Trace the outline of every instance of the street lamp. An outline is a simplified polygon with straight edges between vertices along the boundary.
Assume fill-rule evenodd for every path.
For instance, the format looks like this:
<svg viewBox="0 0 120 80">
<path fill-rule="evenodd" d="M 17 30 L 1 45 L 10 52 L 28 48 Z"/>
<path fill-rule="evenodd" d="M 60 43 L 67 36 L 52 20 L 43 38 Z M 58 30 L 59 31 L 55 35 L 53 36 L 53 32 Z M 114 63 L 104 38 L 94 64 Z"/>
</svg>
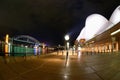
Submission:
<svg viewBox="0 0 120 80">
<path fill-rule="evenodd" d="M 70 37 L 68 36 L 70 35 L 65 35 L 65 37 L 64 37 L 66 41 L 66 49 L 67 47 L 66 59 L 68 58 L 68 52 L 69 46 L 69 42 L 68 42 Z"/>
<path fill-rule="evenodd" d="M 69 39 L 69 35 L 65 35 L 65 37 L 64 37 L 67 42 Z"/>
</svg>

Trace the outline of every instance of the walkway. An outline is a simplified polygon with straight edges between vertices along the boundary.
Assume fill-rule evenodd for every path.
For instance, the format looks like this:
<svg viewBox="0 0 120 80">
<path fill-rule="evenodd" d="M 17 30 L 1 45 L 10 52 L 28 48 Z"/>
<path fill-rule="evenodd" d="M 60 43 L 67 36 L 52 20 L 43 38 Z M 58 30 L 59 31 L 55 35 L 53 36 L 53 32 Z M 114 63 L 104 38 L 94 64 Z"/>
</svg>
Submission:
<svg viewBox="0 0 120 80">
<path fill-rule="evenodd" d="M 120 54 L 105 54 L 87 55 L 80 55 L 82 54 L 76 55 L 69 55 L 68 59 L 66 62 L 65 55 L 61 55 L 51 54 L 50 55 L 36 56 L 29 57 L 23 58 L 25 57 L 11 57 L 3 58 L 5 57 L 0 57 L 0 80 L 120 80 Z"/>
</svg>

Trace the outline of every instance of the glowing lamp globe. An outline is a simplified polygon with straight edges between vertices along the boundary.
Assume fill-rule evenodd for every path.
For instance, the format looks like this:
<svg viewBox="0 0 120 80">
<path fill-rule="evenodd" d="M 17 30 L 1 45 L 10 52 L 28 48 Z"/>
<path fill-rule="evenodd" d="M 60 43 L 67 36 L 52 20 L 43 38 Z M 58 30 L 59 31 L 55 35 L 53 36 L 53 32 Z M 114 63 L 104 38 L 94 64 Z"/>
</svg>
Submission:
<svg viewBox="0 0 120 80">
<path fill-rule="evenodd" d="M 67 42 L 69 39 L 69 35 L 65 35 L 65 37 L 64 37 Z"/>
</svg>

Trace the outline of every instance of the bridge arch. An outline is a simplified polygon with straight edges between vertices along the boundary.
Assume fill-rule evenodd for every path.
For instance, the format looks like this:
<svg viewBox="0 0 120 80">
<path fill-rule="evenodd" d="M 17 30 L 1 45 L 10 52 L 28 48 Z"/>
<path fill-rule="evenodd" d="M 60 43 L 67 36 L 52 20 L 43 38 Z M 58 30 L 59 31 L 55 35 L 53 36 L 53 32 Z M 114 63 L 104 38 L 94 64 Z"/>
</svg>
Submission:
<svg viewBox="0 0 120 80">
<path fill-rule="evenodd" d="M 36 39 L 35 38 L 28 35 L 20 35 L 13 37 L 14 42 L 15 41 L 19 41 L 21 42 L 30 43 L 36 45 L 40 45 L 40 42 Z"/>
</svg>

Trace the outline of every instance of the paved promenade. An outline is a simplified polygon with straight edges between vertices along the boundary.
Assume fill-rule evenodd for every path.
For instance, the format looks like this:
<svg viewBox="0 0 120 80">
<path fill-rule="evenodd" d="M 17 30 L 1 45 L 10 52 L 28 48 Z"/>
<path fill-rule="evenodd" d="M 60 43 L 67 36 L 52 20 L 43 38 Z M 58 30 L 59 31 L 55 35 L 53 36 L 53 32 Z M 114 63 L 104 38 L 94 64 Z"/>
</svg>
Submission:
<svg viewBox="0 0 120 80">
<path fill-rule="evenodd" d="M 39 56 L 23 57 L 0 57 L 0 80 L 120 80 L 120 55 L 119 53 L 111 54 L 97 54 L 93 55 L 87 54 L 89 55 L 83 54 L 84 55 L 78 54 L 79 55 L 73 54 L 75 55 L 69 55 L 67 60 L 65 55 L 55 53 L 51 53 L 53 54 Z"/>
</svg>

